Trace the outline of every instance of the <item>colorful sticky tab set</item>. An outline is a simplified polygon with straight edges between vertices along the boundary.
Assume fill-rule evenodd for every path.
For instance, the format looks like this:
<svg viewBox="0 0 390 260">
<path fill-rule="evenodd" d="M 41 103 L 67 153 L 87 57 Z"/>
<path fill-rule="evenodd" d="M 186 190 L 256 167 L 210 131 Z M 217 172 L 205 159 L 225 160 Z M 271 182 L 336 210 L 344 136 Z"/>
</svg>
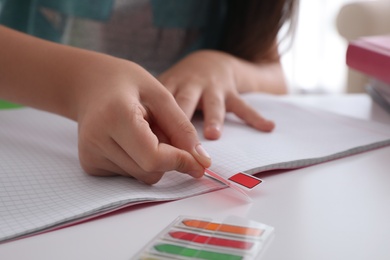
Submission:
<svg viewBox="0 0 390 260">
<path fill-rule="evenodd" d="M 141 251 L 134 259 L 144 260 L 175 259 L 185 260 L 186 259 L 227 260 L 244 260 L 257 259 L 262 252 L 269 241 L 274 229 L 270 226 L 260 223 L 236 217 L 231 217 L 222 222 L 218 222 L 208 219 L 192 217 L 180 216 L 157 236 L 145 247 Z"/>
</svg>

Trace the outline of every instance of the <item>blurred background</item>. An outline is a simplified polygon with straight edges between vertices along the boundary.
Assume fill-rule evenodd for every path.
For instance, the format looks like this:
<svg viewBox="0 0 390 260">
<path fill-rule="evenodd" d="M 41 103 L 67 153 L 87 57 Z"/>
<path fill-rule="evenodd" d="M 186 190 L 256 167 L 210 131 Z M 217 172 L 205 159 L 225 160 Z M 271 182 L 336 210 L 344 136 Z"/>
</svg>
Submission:
<svg viewBox="0 0 390 260">
<path fill-rule="evenodd" d="M 290 93 L 349 93 L 364 92 L 363 88 L 367 81 L 365 76 L 353 71 L 349 71 L 345 63 L 345 57 L 348 41 L 364 36 L 383 34 L 390 34 L 390 0 L 300 0 L 298 23 L 292 45 L 283 56 L 282 61 L 290 87 Z M 286 48 L 282 44 L 281 51 Z"/>
<path fill-rule="evenodd" d="M 354 71 L 348 70 L 345 60 L 348 42 L 363 36 L 386 34 L 390 34 L 390 0 L 300 0 L 299 8 L 298 21 L 294 37 L 283 42 L 280 48 L 282 55 L 282 62 L 289 85 L 289 93 L 296 94 L 314 93 L 319 94 L 332 94 L 364 92 L 364 87 L 367 82 L 367 77 Z M 96 0 L 102 8 L 86 12 L 89 1 L 85 1 L 87 6 L 83 6 L 83 1 L 69 0 L 67 4 L 77 6 L 76 12 L 70 12 L 71 16 L 84 12 L 81 16 L 88 19 L 64 19 L 65 16 L 55 12 L 51 8 L 39 9 L 44 14 L 46 19 L 57 27 L 60 35 L 64 32 L 65 43 L 82 47 L 86 45 L 89 49 L 98 50 L 102 48 L 101 44 L 94 39 L 102 33 L 100 20 L 105 20 L 108 15 L 111 5 L 112 0 Z M 10 0 L 9 2 L 18 2 L 27 6 L 40 3 L 44 6 L 56 5 L 56 1 L 46 0 Z M 125 4 L 128 0 L 116 0 L 118 10 L 122 10 L 121 5 Z M 60 36 L 52 34 L 50 40 L 58 40 Z M 0 13 L 2 6 L 7 0 L 0 0 Z M 120 49 L 120 42 L 116 45 L 110 49 Z M 72 28 L 72 34 L 68 33 L 67 28 Z M 32 28 L 27 27 L 22 29 L 28 30 Z M 123 31 L 123 38 L 127 37 Z M 18 20 L 15 25 L 19 25 Z M 122 13 L 127 11 L 123 9 Z"/>
</svg>

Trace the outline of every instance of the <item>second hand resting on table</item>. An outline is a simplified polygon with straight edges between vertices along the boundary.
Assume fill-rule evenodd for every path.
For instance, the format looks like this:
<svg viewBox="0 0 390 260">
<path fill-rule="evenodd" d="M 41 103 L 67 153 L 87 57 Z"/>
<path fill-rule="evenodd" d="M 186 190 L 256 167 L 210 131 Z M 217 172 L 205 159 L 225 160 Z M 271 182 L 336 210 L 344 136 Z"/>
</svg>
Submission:
<svg viewBox="0 0 390 260">
<path fill-rule="evenodd" d="M 278 94 L 285 93 L 286 89 L 282 70 L 278 58 L 276 61 L 265 64 L 258 64 L 245 61 L 223 52 L 212 50 L 200 50 L 189 55 L 162 74 L 158 78 L 162 83 L 175 97 L 178 104 L 190 120 L 196 109 L 202 110 L 204 118 L 204 129 L 203 133 L 205 138 L 214 140 L 219 138 L 222 132 L 222 127 L 226 112 L 233 112 L 247 124 L 261 131 L 270 132 L 274 127 L 274 123 L 264 118 L 242 100 L 239 94 L 245 92 L 261 91 L 271 93 L 273 92 Z M 264 88 L 265 84 L 269 89 Z"/>
<path fill-rule="evenodd" d="M 220 136 L 225 110 L 234 112 L 247 123 L 260 130 L 271 131 L 274 123 L 264 119 L 242 101 L 238 94 L 250 90 L 240 89 L 239 85 L 252 86 L 251 81 L 241 81 L 249 75 L 238 76 L 244 69 L 254 74 L 258 70 L 257 66 L 237 59 L 227 54 L 213 51 L 200 51 L 189 56 L 161 75 L 158 80 L 138 65 L 129 61 L 98 53 L 46 41 L 11 30 L 0 25 L 0 51 L 1 63 L 8 66 L 0 66 L 0 98 L 62 115 L 78 122 L 79 144 L 79 157 L 81 165 L 88 174 L 101 176 L 116 175 L 132 176 L 145 183 L 152 184 L 158 182 L 166 171 L 175 170 L 198 178 L 204 175 L 204 169 L 210 166 L 211 160 L 199 142 L 196 131 L 189 119 L 197 108 L 203 109 L 205 117 L 205 137 L 211 139 L 216 139 Z"/>
</svg>

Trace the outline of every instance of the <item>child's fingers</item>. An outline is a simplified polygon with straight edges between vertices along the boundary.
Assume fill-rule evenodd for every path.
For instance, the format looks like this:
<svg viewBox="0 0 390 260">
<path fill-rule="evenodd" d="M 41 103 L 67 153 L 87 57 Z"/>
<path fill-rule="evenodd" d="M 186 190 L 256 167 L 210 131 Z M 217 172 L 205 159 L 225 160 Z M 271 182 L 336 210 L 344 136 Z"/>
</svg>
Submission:
<svg viewBox="0 0 390 260">
<path fill-rule="evenodd" d="M 151 98 L 147 105 L 150 112 L 154 121 L 169 140 L 173 147 L 177 147 L 176 149 L 180 150 L 182 149 L 188 152 L 205 168 L 209 167 L 211 163 L 210 157 L 200 144 L 197 133 L 195 128 L 185 114 L 180 108 L 171 94 L 167 91 L 161 91 L 163 92 Z M 163 151 L 168 151 L 165 147 Z"/>
<path fill-rule="evenodd" d="M 218 94 L 214 92 L 210 92 L 202 97 L 202 106 L 204 118 L 204 126 L 203 130 L 205 138 L 213 140 L 218 139 L 221 135 L 222 127 L 224 122 L 225 114 L 225 102 L 223 94 Z"/>
<path fill-rule="evenodd" d="M 88 174 L 96 176 L 112 176 L 116 175 L 129 176 L 133 177 L 147 184 L 153 184 L 158 182 L 163 176 L 164 172 L 146 172 L 141 168 L 138 165 L 113 139 L 109 138 L 101 147 L 92 147 L 95 149 L 88 149 L 88 152 L 84 149 L 80 160 L 83 168 Z"/>
<path fill-rule="evenodd" d="M 122 155 L 115 161 L 119 166 L 131 175 L 143 181 L 149 178 L 142 176 L 142 174 L 155 173 L 161 173 L 172 170 L 176 170 L 181 172 L 188 173 L 195 177 L 199 177 L 203 174 L 204 168 L 190 153 L 166 143 L 161 143 L 151 129 L 148 122 L 145 119 L 140 105 L 131 105 L 126 113 L 127 115 L 122 117 L 122 126 L 116 129 L 112 137 L 121 149 L 125 152 L 126 156 Z M 136 166 L 131 164 L 131 160 L 135 162 Z M 183 118 L 186 115 L 182 114 Z M 118 151 L 116 154 L 120 154 Z"/>
<path fill-rule="evenodd" d="M 200 87 L 196 87 L 196 85 L 189 84 L 184 87 L 180 87 L 174 94 L 176 102 L 186 115 L 188 119 L 192 120 L 191 119 L 198 105 L 198 103 L 202 93 L 202 88 Z"/>
<path fill-rule="evenodd" d="M 261 115 L 253 108 L 249 105 L 237 95 L 231 95 L 227 100 L 227 111 L 234 113 L 246 123 L 251 126 L 260 131 L 269 132 L 273 130 L 275 126 L 274 122 L 271 121 L 265 118 Z"/>
</svg>

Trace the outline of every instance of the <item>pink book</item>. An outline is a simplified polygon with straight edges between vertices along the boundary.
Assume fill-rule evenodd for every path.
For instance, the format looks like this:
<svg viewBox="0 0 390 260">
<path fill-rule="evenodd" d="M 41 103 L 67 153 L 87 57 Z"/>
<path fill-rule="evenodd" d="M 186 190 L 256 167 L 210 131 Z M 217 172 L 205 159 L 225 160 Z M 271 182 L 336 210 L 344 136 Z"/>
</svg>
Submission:
<svg viewBox="0 0 390 260">
<path fill-rule="evenodd" d="M 390 35 L 383 35 L 379 36 L 364 37 L 350 42 L 347 49 L 346 60 L 347 65 L 352 69 L 356 70 L 365 74 L 369 76 L 390 84 Z"/>
</svg>

